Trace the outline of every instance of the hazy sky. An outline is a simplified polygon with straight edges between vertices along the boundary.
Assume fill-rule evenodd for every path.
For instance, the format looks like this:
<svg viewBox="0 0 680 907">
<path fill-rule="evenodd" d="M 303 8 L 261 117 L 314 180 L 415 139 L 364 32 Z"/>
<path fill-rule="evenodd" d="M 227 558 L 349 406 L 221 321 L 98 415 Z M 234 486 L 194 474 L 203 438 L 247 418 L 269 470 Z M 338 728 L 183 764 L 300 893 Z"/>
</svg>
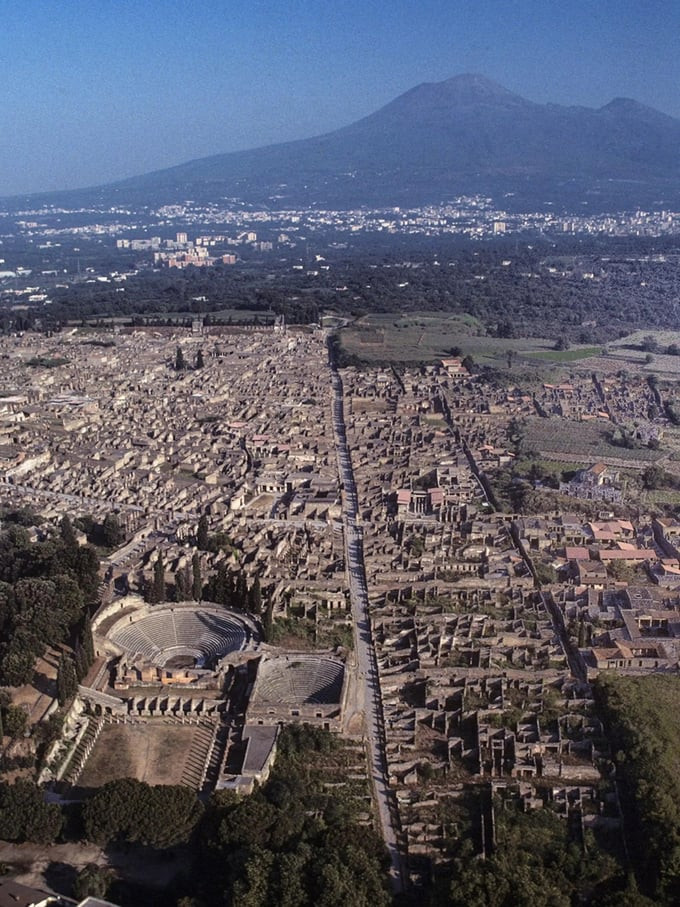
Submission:
<svg viewBox="0 0 680 907">
<path fill-rule="evenodd" d="M 318 134 L 347 124 L 371 112 L 420 82 L 442 80 L 463 72 L 477 72 L 534 101 L 600 106 L 617 96 L 629 96 L 680 118 L 680 0 L 248 0 L 201 0 L 0 0 L 0 194 L 87 186 L 168 166 L 198 157 Z"/>
</svg>

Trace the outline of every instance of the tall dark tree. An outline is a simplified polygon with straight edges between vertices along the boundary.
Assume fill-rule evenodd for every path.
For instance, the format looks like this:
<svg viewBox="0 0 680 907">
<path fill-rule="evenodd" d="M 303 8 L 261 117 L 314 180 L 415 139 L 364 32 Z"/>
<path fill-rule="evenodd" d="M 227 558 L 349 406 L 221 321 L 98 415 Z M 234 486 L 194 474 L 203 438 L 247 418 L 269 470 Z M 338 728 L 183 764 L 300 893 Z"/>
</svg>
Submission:
<svg viewBox="0 0 680 907">
<path fill-rule="evenodd" d="M 99 592 L 99 558 L 95 548 L 89 544 L 78 548 L 75 569 L 77 582 L 83 593 L 84 601 L 88 604 L 92 604 L 98 600 Z"/>
<path fill-rule="evenodd" d="M 262 624 L 263 626 L 263 633 L 265 642 L 271 642 L 273 635 L 273 602 L 271 598 L 265 610 Z"/>
<path fill-rule="evenodd" d="M 252 613 L 258 615 L 261 613 L 262 607 L 262 602 L 261 587 L 259 577 L 257 574 L 248 593 L 248 610 Z"/>
<path fill-rule="evenodd" d="M 208 583 L 207 598 L 211 601 L 223 605 L 228 605 L 230 600 L 229 593 L 229 575 L 225 565 L 220 565 L 216 574 L 212 575 Z"/>
<path fill-rule="evenodd" d="M 196 552 L 192 558 L 192 596 L 195 601 L 202 601 L 202 576 L 200 555 Z"/>
<path fill-rule="evenodd" d="M 224 604 L 228 606 L 235 606 L 236 596 L 236 580 L 233 572 L 227 571 L 225 600 Z"/>
<path fill-rule="evenodd" d="M 197 533 L 197 547 L 202 551 L 207 551 L 209 544 L 208 519 L 205 513 L 199 518 Z"/>
<path fill-rule="evenodd" d="M 148 599 L 149 603 L 159 603 L 166 600 L 165 569 L 162 553 L 159 550 L 153 569 L 153 579 L 149 588 Z"/>
<path fill-rule="evenodd" d="M 67 548 L 72 549 L 78 546 L 75 531 L 69 517 L 66 514 L 61 520 L 59 525 L 61 541 L 63 541 Z"/>
<path fill-rule="evenodd" d="M 79 640 L 76 644 L 74 652 L 74 661 L 77 678 L 80 683 L 83 680 L 87 674 L 89 667 L 86 654 Z"/>
<path fill-rule="evenodd" d="M 89 667 L 94 663 L 95 657 L 95 653 L 92 626 L 90 615 L 86 612 L 84 616 L 81 639 L 82 647 Z"/>
<path fill-rule="evenodd" d="M 202 349 L 199 349 L 197 353 L 195 365 L 196 369 L 202 369 L 205 365 L 203 353 Z"/>
<path fill-rule="evenodd" d="M 75 666 L 70 655 L 64 653 L 60 658 L 57 671 L 57 698 L 60 706 L 64 706 L 77 692 L 78 681 Z"/>
<path fill-rule="evenodd" d="M 124 536 L 120 523 L 118 515 L 112 511 L 105 518 L 103 523 L 101 532 L 103 546 L 109 548 L 113 548 L 117 547 L 122 543 Z"/>
<path fill-rule="evenodd" d="M 175 366 L 175 371 L 181 371 L 185 370 L 186 366 L 184 355 L 182 349 L 178 346 L 176 351 Z"/>
<path fill-rule="evenodd" d="M 178 602 L 188 601 L 191 597 L 191 587 L 192 585 L 190 568 L 186 565 L 178 570 L 175 575 L 175 597 Z"/>
<path fill-rule="evenodd" d="M 234 601 L 235 606 L 241 609 L 246 610 L 248 603 L 248 590 L 245 572 L 242 569 L 238 574 L 236 582 Z"/>
</svg>

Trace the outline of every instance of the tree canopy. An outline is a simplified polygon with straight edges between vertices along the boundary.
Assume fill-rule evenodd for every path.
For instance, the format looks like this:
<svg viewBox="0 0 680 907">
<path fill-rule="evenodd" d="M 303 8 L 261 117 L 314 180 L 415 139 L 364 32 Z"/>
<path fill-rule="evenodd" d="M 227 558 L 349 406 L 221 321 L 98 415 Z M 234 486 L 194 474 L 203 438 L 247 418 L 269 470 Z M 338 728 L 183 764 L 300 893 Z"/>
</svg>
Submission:
<svg viewBox="0 0 680 907">
<path fill-rule="evenodd" d="M 110 781 L 97 791 L 83 808 L 83 821 L 87 839 L 102 845 L 116 841 L 134 842 L 158 848 L 166 848 L 188 840 L 202 813 L 202 807 L 193 790 L 182 786 L 151 786 L 134 778 Z"/>
<path fill-rule="evenodd" d="M 680 706 L 680 677 L 656 674 L 638 677 L 630 677 L 604 673 L 597 678 L 594 689 L 602 709 L 614 752 L 629 845 L 641 891 L 660 905 L 676 904 L 680 885 L 680 775 L 677 768 L 680 763 L 680 728 L 677 717 Z"/>
</svg>

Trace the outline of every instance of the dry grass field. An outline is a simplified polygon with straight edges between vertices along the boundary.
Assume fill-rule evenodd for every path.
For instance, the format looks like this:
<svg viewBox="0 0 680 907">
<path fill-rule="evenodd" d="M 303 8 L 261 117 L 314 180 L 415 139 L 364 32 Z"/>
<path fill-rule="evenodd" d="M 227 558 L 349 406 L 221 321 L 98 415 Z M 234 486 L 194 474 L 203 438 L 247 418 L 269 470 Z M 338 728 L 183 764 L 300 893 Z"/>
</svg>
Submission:
<svg viewBox="0 0 680 907">
<path fill-rule="evenodd" d="M 104 725 L 101 732 L 78 780 L 78 787 L 96 788 L 112 780 L 130 777 L 152 784 L 179 785 L 196 726 L 170 725 L 160 720 L 137 724 Z"/>
<path fill-rule="evenodd" d="M 600 347 L 581 347 L 559 352 L 554 350 L 555 339 L 531 338 L 506 339 L 488 336 L 479 322 L 471 316 L 446 314 L 439 312 L 420 312 L 401 315 L 397 313 L 366 315 L 341 331 L 341 341 L 345 350 L 367 362 L 387 362 L 402 363 L 432 361 L 449 356 L 454 348 L 459 348 L 463 356 L 470 355 L 479 364 L 508 369 L 508 352 L 513 356 L 510 363 L 532 365 L 537 371 L 574 362 L 598 354 Z"/>
<path fill-rule="evenodd" d="M 573 457 L 575 461 L 585 462 L 592 458 L 616 461 L 640 461 L 652 463 L 663 456 L 663 452 L 644 448 L 629 449 L 615 445 L 610 442 L 612 427 L 609 423 L 597 421 L 579 422 L 557 418 L 545 419 L 534 417 L 526 420 L 526 424 L 522 446 L 524 453 L 537 452 L 547 459 Z"/>
</svg>

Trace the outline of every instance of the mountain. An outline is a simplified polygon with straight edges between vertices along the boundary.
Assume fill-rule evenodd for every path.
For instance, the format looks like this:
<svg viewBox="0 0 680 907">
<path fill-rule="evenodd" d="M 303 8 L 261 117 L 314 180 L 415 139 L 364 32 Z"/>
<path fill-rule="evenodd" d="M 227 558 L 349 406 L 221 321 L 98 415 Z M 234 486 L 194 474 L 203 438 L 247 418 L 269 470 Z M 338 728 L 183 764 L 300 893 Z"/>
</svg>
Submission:
<svg viewBox="0 0 680 907">
<path fill-rule="evenodd" d="M 484 193 L 505 200 L 506 205 L 521 208 L 552 204 L 573 207 L 587 201 L 593 211 L 617 204 L 668 204 L 680 195 L 680 121 L 629 99 L 618 98 L 599 109 L 533 103 L 478 75 L 460 75 L 439 83 L 424 83 L 403 94 L 374 113 L 344 128 L 313 138 L 204 158 L 99 188 L 102 197 L 117 201 L 171 202 L 184 199 L 213 200 L 226 196 L 273 207 L 317 206 L 322 207 L 386 206 L 437 203 L 461 195 Z"/>
</svg>

